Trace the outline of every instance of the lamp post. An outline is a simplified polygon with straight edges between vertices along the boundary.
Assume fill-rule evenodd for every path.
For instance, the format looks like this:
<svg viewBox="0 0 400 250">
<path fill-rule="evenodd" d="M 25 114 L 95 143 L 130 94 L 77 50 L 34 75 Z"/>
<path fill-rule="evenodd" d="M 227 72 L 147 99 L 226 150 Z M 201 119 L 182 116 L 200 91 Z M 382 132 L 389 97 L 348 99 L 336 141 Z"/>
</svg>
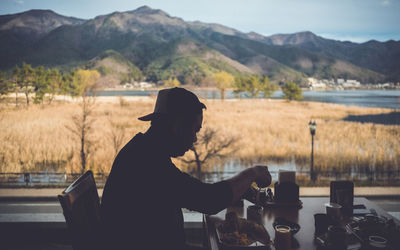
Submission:
<svg viewBox="0 0 400 250">
<path fill-rule="evenodd" d="M 314 172 L 314 136 L 316 132 L 316 125 L 317 125 L 315 121 L 312 122 L 310 119 L 308 126 L 309 124 L 310 133 L 312 138 L 311 149 L 311 159 L 310 174 L 310 178 L 312 182 L 315 182 L 316 178 L 316 176 Z"/>
</svg>

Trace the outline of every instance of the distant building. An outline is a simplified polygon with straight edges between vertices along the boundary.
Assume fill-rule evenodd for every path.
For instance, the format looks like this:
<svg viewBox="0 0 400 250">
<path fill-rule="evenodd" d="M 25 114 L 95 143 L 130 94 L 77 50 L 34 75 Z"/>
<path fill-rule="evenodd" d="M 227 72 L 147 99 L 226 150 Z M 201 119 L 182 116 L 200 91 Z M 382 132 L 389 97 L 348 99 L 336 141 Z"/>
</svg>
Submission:
<svg viewBox="0 0 400 250">
<path fill-rule="evenodd" d="M 318 79 L 310 77 L 308 78 L 307 79 L 309 85 L 310 85 L 314 84 L 318 82 Z"/>
<path fill-rule="evenodd" d="M 342 82 L 343 87 L 348 88 L 355 88 L 360 87 L 361 83 L 359 81 L 355 80 L 349 80 L 345 81 L 343 84 Z"/>
<path fill-rule="evenodd" d="M 308 84 L 310 89 L 324 89 L 328 86 L 327 85 L 325 80 L 321 80 L 314 78 L 308 78 L 307 81 L 308 79 Z"/>
<path fill-rule="evenodd" d="M 128 89 L 129 89 L 133 88 L 133 85 L 129 83 L 127 83 L 123 85 L 123 88 Z"/>
<path fill-rule="evenodd" d="M 135 82 L 133 86 L 137 88 L 145 89 L 148 88 L 152 88 L 153 86 L 154 85 L 148 82 Z"/>
</svg>

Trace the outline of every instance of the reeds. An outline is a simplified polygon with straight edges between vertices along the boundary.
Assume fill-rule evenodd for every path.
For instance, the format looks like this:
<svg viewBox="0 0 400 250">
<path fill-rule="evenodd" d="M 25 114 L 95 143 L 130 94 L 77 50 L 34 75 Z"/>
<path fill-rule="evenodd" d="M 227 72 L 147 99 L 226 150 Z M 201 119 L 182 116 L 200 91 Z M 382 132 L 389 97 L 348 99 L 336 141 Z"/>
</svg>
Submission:
<svg viewBox="0 0 400 250">
<path fill-rule="evenodd" d="M 250 99 L 246 100 L 201 100 L 208 106 L 204 114 L 204 127 L 210 126 L 218 129 L 222 133 L 239 138 L 237 149 L 232 157 L 248 164 L 272 161 L 294 161 L 298 164 L 308 166 L 311 152 L 311 137 L 308 126 L 309 120 L 315 120 L 317 124 L 314 157 L 315 168 L 321 171 L 354 169 L 360 171 L 398 170 L 400 163 L 400 126 L 393 126 L 343 121 L 348 115 L 356 115 L 390 113 L 388 109 L 349 107 L 332 104 L 305 102 L 288 102 L 280 100 Z M 80 172 L 79 143 L 65 127 L 72 124 L 72 115 L 79 113 L 79 104 L 75 102 L 64 102 L 45 107 L 35 106 L 16 109 L 9 105 L 1 104 L 0 113 L 0 172 L 48 171 L 67 172 Z M 94 120 L 92 134 L 93 148 L 88 160 L 89 169 L 99 172 L 109 172 L 115 155 L 116 145 L 111 136 L 117 127 L 119 139 L 125 143 L 138 132 L 144 132 L 151 124 L 136 120 L 139 116 L 152 112 L 155 98 L 134 100 L 127 97 L 123 99 L 116 97 L 105 98 L 101 97 L 97 102 L 93 115 Z M 184 157 L 190 157 L 190 152 Z"/>
</svg>

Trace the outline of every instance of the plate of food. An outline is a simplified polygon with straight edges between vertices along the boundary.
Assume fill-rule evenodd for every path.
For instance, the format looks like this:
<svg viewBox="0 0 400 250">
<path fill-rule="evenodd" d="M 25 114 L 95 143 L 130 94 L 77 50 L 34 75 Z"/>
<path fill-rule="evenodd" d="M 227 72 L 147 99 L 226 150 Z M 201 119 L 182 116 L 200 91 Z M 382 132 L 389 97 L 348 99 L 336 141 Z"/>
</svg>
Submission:
<svg viewBox="0 0 400 250">
<path fill-rule="evenodd" d="M 248 248 L 252 249 L 259 248 L 265 249 L 271 246 L 271 242 L 270 237 L 264 226 L 255 222 L 247 220 L 243 218 L 239 218 L 235 212 L 230 212 L 226 214 L 225 220 L 216 223 L 216 230 L 219 243 L 224 249 L 244 249 Z"/>
</svg>

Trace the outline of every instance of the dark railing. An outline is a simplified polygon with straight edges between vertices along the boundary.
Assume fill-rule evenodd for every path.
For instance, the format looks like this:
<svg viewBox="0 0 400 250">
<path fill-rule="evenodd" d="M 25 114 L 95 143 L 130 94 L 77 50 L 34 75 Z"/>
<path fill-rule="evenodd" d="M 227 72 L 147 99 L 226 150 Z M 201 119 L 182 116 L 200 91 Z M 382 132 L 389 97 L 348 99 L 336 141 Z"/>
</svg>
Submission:
<svg viewBox="0 0 400 250">
<path fill-rule="evenodd" d="M 345 179 L 363 182 L 391 182 L 389 183 L 400 185 L 400 169 L 398 170 L 391 170 L 372 172 L 363 172 L 341 171 L 334 170 L 328 171 L 314 171 L 317 181 L 328 181 Z M 206 182 L 213 182 L 231 177 L 238 172 L 205 172 L 201 174 L 201 179 Z M 296 179 L 303 182 L 310 182 L 310 170 L 296 170 Z M 279 171 L 270 171 L 271 175 L 273 181 L 277 181 Z M 196 176 L 196 173 L 192 173 L 192 174 Z"/>
<path fill-rule="evenodd" d="M 37 172 L 31 172 L 29 173 L 0 173 L 0 185 L 14 186 L 29 186 L 46 185 L 63 186 L 71 184 L 75 180 L 82 174 L 80 173 L 59 173 Z M 101 173 L 95 173 L 94 176 L 97 184 L 101 186 L 104 185 L 108 175 Z"/>
<path fill-rule="evenodd" d="M 61 173 L 39 172 L 31 172 L 29 173 L 0 173 L 0 186 L 67 186 L 75 180 L 82 174 L 78 173 Z M 318 180 L 331 181 L 329 180 L 348 179 L 362 181 L 368 181 L 372 182 L 377 181 L 390 181 L 390 183 L 398 183 L 400 186 L 400 170 L 372 172 L 364 172 L 340 171 L 332 170 L 330 171 L 320 171 L 316 172 Z M 199 177 L 205 182 L 210 183 L 229 178 L 239 173 L 235 171 L 213 171 L 209 172 L 202 172 Z M 309 181 L 310 172 L 307 170 L 296 170 L 297 180 L 305 182 Z M 108 174 L 102 173 L 95 173 L 94 175 L 97 185 L 101 187 L 105 184 Z M 271 171 L 272 180 L 275 181 L 278 179 L 278 171 Z M 188 172 L 194 176 L 198 176 L 197 172 Z"/>
</svg>

